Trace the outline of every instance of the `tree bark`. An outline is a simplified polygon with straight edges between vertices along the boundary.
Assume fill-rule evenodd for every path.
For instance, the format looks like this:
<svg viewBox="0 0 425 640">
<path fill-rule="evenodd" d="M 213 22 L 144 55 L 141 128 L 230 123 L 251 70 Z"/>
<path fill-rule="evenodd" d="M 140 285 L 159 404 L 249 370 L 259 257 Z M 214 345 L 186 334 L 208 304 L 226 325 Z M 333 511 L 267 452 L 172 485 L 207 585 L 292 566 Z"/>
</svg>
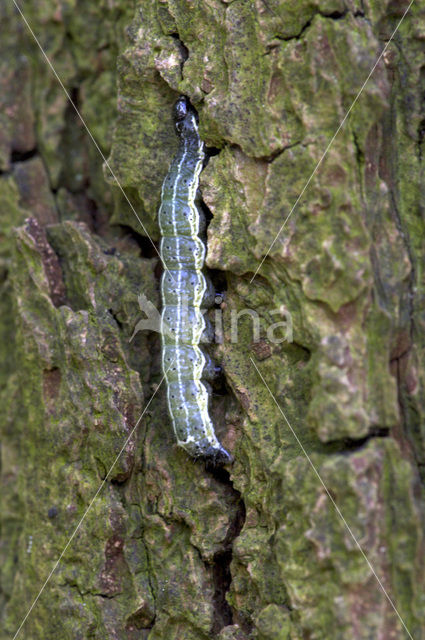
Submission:
<svg viewBox="0 0 425 640">
<path fill-rule="evenodd" d="M 52 639 L 265 640 L 404 638 L 425 639 L 424 562 L 425 367 L 423 142 L 425 129 L 425 7 L 416 0 L 392 38 L 409 2 L 364 0 L 233 0 L 138 0 L 134 7 L 125 2 L 24 2 L 21 9 L 62 83 L 62 88 L 11 0 L 1 5 L 0 136 L 1 287 L 2 511 L 0 638 Z M 225 289 L 225 303 L 210 312 L 224 336 L 212 349 L 225 374 L 211 399 L 211 413 L 219 437 L 236 461 L 222 470 L 192 460 L 175 444 L 161 380 L 160 341 L 156 331 L 132 333 L 143 315 L 138 303 L 139 293 L 159 307 L 158 211 L 162 180 L 177 146 L 170 112 L 178 95 L 187 95 L 196 109 L 210 160 L 201 175 L 202 200 L 209 221 L 207 265 L 214 282 Z"/>
</svg>

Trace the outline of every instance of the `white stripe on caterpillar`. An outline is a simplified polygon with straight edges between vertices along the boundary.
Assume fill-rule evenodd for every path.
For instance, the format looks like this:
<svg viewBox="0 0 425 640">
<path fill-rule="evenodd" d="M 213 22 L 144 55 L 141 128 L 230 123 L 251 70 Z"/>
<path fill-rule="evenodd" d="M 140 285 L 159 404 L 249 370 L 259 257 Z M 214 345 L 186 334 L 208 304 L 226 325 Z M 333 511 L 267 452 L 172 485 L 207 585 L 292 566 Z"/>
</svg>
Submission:
<svg viewBox="0 0 425 640">
<path fill-rule="evenodd" d="M 168 406 L 178 444 L 192 456 L 210 459 L 216 464 L 231 462 L 232 458 L 217 439 L 208 411 L 208 392 L 201 379 L 211 367 L 206 367 L 207 357 L 198 346 L 205 327 L 205 320 L 201 310 L 209 287 L 203 271 L 206 249 L 199 235 L 202 225 L 203 214 L 197 208 L 195 200 L 204 159 L 204 146 L 198 132 L 197 117 L 187 98 L 180 97 L 174 107 L 173 113 L 176 131 L 180 141 L 178 152 L 172 162 L 162 187 L 160 207 L 158 217 L 162 237 L 160 247 L 161 258 L 166 269 L 161 280 L 162 311 L 161 318 L 161 328 L 167 326 L 168 331 L 162 330 L 162 365 L 167 384 L 167 396 Z"/>
</svg>

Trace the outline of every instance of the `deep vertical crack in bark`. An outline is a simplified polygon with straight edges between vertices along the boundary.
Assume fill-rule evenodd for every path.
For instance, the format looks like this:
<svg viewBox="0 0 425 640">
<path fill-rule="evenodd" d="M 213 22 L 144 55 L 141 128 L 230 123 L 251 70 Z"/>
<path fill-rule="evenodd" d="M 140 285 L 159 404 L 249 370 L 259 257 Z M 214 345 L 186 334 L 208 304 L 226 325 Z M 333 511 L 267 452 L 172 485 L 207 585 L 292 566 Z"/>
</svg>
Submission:
<svg viewBox="0 0 425 640">
<path fill-rule="evenodd" d="M 226 595 L 230 588 L 232 577 L 230 565 L 232 561 L 234 540 L 239 536 L 245 522 L 246 514 L 245 504 L 239 491 L 234 488 L 233 483 L 230 478 L 230 474 L 224 468 L 218 468 L 211 471 L 217 481 L 227 486 L 230 493 L 233 494 L 236 504 L 236 508 L 234 516 L 230 523 L 228 530 L 221 549 L 214 554 L 212 570 L 214 589 L 213 601 L 214 609 L 214 618 L 211 633 L 214 636 L 218 634 L 222 628 L 233 623 L 233 611 L 226 599 Z"/>
<path fill-rule="evenodd" d="M 402 310 L 404 300 L 407 306 L 407 319 L 405 320 L 409 338 L 407 347 L 390 360 L 395 370 L 395 377 L 397 385 L 397 397 L 400 413 L 401 427 L 417 466 L 421 479 L 425 482 L 425 471 L 424 462 L 420 456 L 421 448 L 418 444 L 417 439 L 420 435 L 420 430 L 416 433 L 409 417 L 409 411 L 406 384 L 406 371 L 409 353 L 414 340 L 414 305 L 415 285 L 417 278 L 417 272 L 414 253 L 412 250 L 409 232 L 399 207 L 400 195 L 398 191 L 399 178 L 398 173 L 398 157 L 395 152 L 393 159 L 389 164 L 389 194 L 390 210 L 397 229 L 403 242 L 410 266 L 410 271 L 400 305 L 400 314 Z M 400 84 L 392 82 L 390 108 L 388 120 L 388 130 L 392 140 L 398 140 L 398 132 L 396 120 L 397 115 L 396 108 L 397 92 Z M 403 319 L 400 320 L 403 326 Z"/>
</svg>

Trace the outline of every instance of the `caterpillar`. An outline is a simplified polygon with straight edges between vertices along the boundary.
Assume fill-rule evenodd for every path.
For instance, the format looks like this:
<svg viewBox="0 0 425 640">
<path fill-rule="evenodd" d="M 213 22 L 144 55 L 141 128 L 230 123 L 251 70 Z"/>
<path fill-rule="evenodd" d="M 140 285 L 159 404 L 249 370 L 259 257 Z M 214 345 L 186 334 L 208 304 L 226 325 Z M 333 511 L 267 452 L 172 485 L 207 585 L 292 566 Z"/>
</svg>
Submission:
<svg viewBox="0 0 425 640">
<path fill-rule="evenodd" d="M 203 380 L 210 379 L 214 376 L 214 362 L 199 348 L 199 343 L 208 330 L 202 310 L 212 306 L 214 299 L 214 292 L 212 284 L 203 273 L 206 251 L 205 245 L 199 236 L 205 231 L 205 216 L 199 208 L 199 177 L 205 158 L 204 145 L 199 135 L 197 114 L 186 97 L 181 96 L 174 105 L 173 116 L 176 133 L 179 139 L 179 147 L 163 183 L 158 218 L 161 233 L 160 254 L 165 269 L 161 279 L 162 312 L 161 317 L 162 363 L 163 372 L 166 382 L 168 407 L 178 445 L 195 458 L 200 457 L 211 460 L 215 464 L 224 464 L 232 461 L 232 457 L 222 446 L 216 436 L 208 410 L 208 392 Z"/>
</svg>

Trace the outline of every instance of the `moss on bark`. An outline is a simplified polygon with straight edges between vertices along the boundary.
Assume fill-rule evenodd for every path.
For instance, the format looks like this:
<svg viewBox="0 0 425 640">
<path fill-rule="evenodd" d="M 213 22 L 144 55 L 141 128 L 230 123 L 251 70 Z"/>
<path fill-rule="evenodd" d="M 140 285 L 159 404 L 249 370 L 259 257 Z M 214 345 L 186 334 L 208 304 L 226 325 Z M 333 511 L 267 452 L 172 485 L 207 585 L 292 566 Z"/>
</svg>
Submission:
<svg viewBox="0 0 425 640">
<path fill-rule="evenodd" d="M 104 162 L 10 2 L 2 6 L 0 147 L 1 281 L 2 517 L 1 640 L 12 637 L 128 437 L 128 442 L 24 626 L 20 636 L 33 640 L 55 638 L 275 640 L 397 638 L 408 637 L 401 618 L 415 640 L 424 638 L 424 467 L 425 381 L 423 145 L 424 132 L 423 9 L 415 2 L 317 171 L 319 161 L 408 3 L 345 0 L 167 1 L 58 2 L 26 3 L 23 12 L 109 163 Z M 176 145 L 169 113 L 178 94 L 186 93 L 199 111 L 201 134 L 213 152 L 201 178 L 203 200 L 213 215 L 208 230 L 208 267 L 227 284 L 226 299 L 216 317 L 223 322 L 223 341 L 214 348 L 227 380 L 211 407 L 219 437 L 236 458 L 229 472 L 206 469 L 175 447 L 161 381 L 158 334 L 131 334 L 140 318 L 139 293 L 158 305 L 158 255 L 146 237 L 160 238 L 156 218 L 162 180 Z M 316 474 L 249 358 L 253 358 L 316 469 Z M 260 341 L 256 341 L 249 309 L 258 313 Z M 286 219 L 311 175 L 311 180 L 290 218 Z M 140 414 L 153 394 L 152 402 L 133 433 Z M 267 253 L 257 277 L 251 278 Z"/>
</svg>

